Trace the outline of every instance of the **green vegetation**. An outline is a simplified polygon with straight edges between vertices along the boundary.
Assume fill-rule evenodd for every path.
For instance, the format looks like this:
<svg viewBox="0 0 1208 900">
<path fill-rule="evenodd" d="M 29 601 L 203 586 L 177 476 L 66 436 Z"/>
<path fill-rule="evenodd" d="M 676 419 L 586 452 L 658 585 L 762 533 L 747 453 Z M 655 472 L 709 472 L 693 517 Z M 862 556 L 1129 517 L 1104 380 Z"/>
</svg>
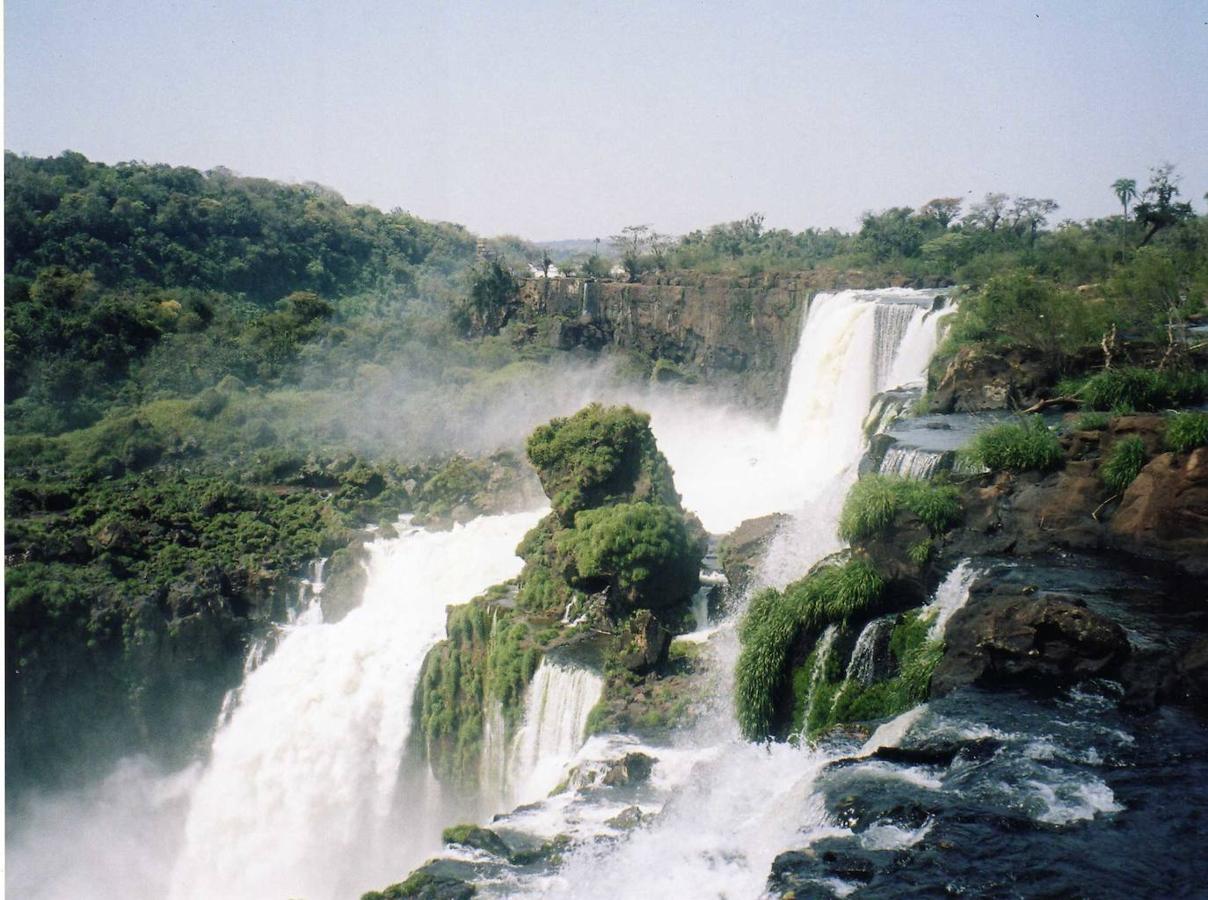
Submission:
<svg viewBox="0 0 1208 900">
<path fill-rule="evenodd" d="M 1081 379 L 1070 379 L 1057 387 L 1060 394 L 1078 396 L 1090 410 L 1117 410 L 1123 408 L 1131 410 L 1156 411 L 1199 403 L 1208 399 L 1208 372 L 1182 369 L 1150 369 L 1130 367 L 1107 370 Z"/>
<path fill-rule="evenodd" d="M 476 895 L 476 887 L 451 876 L 445 876 L 420 869 L 412 874 L 403 882 L 389 886 L 381 891 L 371 891 L 361 895 L 361 900 L 469 900 Z"/>
<path fill-rule="evenodd" d="M 789 651 L 801 635 L 818 635 L 826 625 L 844 622 L 869 612 L 880 596 L 885 583 L 872 567 L 861 560 L 852 559 L 842 563 L 834 562 L 821 565 L 803 579 L 780 591 L 769 589 L 754 597 L 739 629 L 742 648 L 736 668 L 736 710 L 741 730 L 749 740 L 765 739 L 772 731 L 776 720 L 775 695 L 788 676 Z"/>
<path fill-rule="evenodd" d="M 1106 413 L 1094 412 L 1088 412 L 1080 415 L 1075 421 L 1074 426 L 1075 430 L 1086 431 L 1096 431 L 1105 429 L 1109 421 L 1109 417 Z"/>
<path fill-rule="evenodd" d="M 888 475 L 871 475 L 859 479 L 849 491 L 839 521 L 839 536 L 848 543 L 870 538 L 888 529 L 902 510 L 915 514 L 936 535 L 951 527 L 960 518 L 959 492 L 955 486 Z"/>
<path fill-rule="evenodd" d="M 1109 326 L 1110 313 L 1104 306 L 1089 304 L 1074 292 L 1050 280 L 1025 271 L 1011 271 L 991 276 L 982 289 L 963 297 L 949 333 L 948 342 L 953 345 L 977 342 L 1003 348 L 1032 347 L 1050 354 L 1069 354 L 1096 342 Z"/>
<path fill-rule="evenodd" d="M 834 654 L 816 678 L 805 674 L 815 672 L 816 659 L 812 655 L 794 674 L 794 705 L 793 732 L 806 737 L 816 736 L 839 724 L 874 721 L 898 715 L 927 699 L 931 676 L 942 655 L 943 642 L 927 639 L 932 617 L 924 616 L 921 610 L 914 610 L 900 616 L 891 635 L 890 650 L 898 670 L 892 677 L 865 685 L 844 679 L 846 665 Z"/>
<path fill-rule="evenodd" d="M 1191 411 L 1177 413 L 1170 417 L 1167 423 L 1165 437 L 1166 444 L 1170 449 L 1180 453 L 1189 452 L 1197 447 L 1208 446 L 1208 413 Z"/>
<path fill-rule="evenodd" d="M 638 502 L 580 511 L 575 515 L 575 528 L 562 532 L 557 539 L 559 552 L 574 558 L 578 586 L 585 588 L 601 581 L 607 584 L 611 596 L 631 606 L 651 608 L 680 604 L 695 591 L 699 580 L 699 564 L 704 551 L 704 536 L 699 526 L 674 507 Z"/>
<path fill-rule="evenodd" d="M 1133 435 L 1122 439 L 1112 445 L 1099 471 L 1101 477 L 1106 485 L 1115 493 L 1122 493 L 1135 479 L 1146 462 L 1146 450 L 1141 437 Z"/>
<path fill-rule="evenodd" d="M 573 523 L 575 512 L 610 504 L 623 497 L 679 507 L 679 498 L 674 488 L 670 466 L 655 445 L 649 426 L 649 416 L 626 407 L 606 407 L 594 402 L 569 418 L 557 418 L 535 430 L 528 439 L 527 452 L 560 519 L 567 525 Z"/>
<path fill-rule="evenodd" d="M 453 784 L 465 784 L 474 778 L 481 753 L 485 716 L 498 707 L 509 735 L 513 733 L 523 713 L 524 691 L 540 663 L 542 649 L 535 639 L 535 626 L 526 618 L 483 598 L 448 609 L 447 638 L 426 655 L 417 688 L 415 702 L 418 738 L 424 742 L 424 750 L 436 776 Z"/>
<path fill-rule="evenodd" d="M 1019 423 L 1003 423 L 979 432 L 963 452 L 971 464 L 994 472 L 1003 471 L 1020 472 L 1032 470 L 1048 471 L 1059 466 L 1063 458 L 1061 447 L 1057 435 L 1048 428 L 1039 416 L 1026 417 Z"/>
<path fill-rule="evenodd" d="M 514 607 L 486 597 L 449 610 L 448 637 L 427 654 L 417 691 L 417 735 L 436 775 L 458 787 L 473 783 L 481 754 L 485 714 L 500 709 L 507 741 L 518 724 L 525 690 L 544 651 L 578 628 L 597 643 L 606 677 L 606 693 L 590 725 L 597 727 L 627 713 L 617 709 L 619 697 L 644 678 L 681 674 L 687 662 L 667 659 L 667 644 L 699 585 L 699 566 L 707 544 L 701 524 L 681 508 L 666 460 L 658 450 L 646 416 L 626 407 L 606 408 L 594 403 L 569 418 L 555 419 L 535 430 L 528 440 L 529 455 L 547 492 L 562 501 L 524 537 L 517 551 L 526 563 L 517 581 Z M 637 725 L 661 728 L 685 712 L 692 698 L 682 682 L 667 680 L 650 684 L 651 701 Z M 560 624 L 569 607 L 583 622 L 569 629 Z M 607 591 L 607 601 L 588 604 L 588 597 Z"/>
</svg>

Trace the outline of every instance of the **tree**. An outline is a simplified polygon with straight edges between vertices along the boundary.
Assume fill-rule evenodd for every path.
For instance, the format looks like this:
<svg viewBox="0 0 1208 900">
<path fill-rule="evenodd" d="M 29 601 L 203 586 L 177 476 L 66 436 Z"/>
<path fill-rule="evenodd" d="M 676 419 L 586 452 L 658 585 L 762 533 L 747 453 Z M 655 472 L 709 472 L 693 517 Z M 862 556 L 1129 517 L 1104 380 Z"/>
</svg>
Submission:
<svg viewBox="0 0 1208 900">
<path fill-rule="evenodd" d="M 895 256 L 911 257 L 917 255 L 925 239 L 920 220 L 914 216 L 912 208 L 896 207 L 878 213 L 866 212 L 863 217 L 859 240 L 872 252 L 876 260 L 883 261 Z"/>
<path fill-rule="evenodd" d="M 1048 215 L 1057 210 L 1059 206 L 1053 199 L 1040 198 L 1016 197 L 1011 210 L 1012 227 L 1021 235 L 1026 232 L 1029 236 L 1029 244 L 1034 243 L 1039 228 L 1046 224 Z"/>
<path fill-rule="evenodd" d="M 1173 201 L 1180 193 L 1177 184 L 1178 180 L 1172 164 L 1168 163 L 1151 169 L 1150 183 L 1141 195 L 1145 199 L 1134 207 L 1134 213 L 1136 220 L 1146 226 L 1148 230 L 1141 242 L 1141 246 L 1147 245 L 1157 232 L 1194 216 L 1190 203 Z"/>
<path fill-rule="evenodd" d="M 648 247 L 652 236 L 650 226 L 644 224 L 623 227 L 620 233 L 610 236 L 611 241 L 622 253 L 622 263 L 631 280 L 635 280 L 642 272 L 644 268 L 642 256 L 644 249 Z"/>
<path fill-rule="evenodd" d="M 1127 220 L 1129 204 L 1136 195 L 1136 183 L 1135 179 L 1121 178 L 1115 181 L 1112 185 L 1112 189 L 1123 207 L 1123 217 Z"/>
<path fill-rule="evenodd" d="M 998 225 L 1004 216 L 1009 198 L 1007 194 L 1001 193 L 987 193 L 981 202 L 973 205 L 969 214 L 966 218 L 966 222 L 982 227 L 992 233 L 996 232 Z"/>
<path fill-rule="evenodd" d="M 922 206 L 919 211 L 920 217 L 935 221 L 941 228 L 946 230 L 949 224 L 957 218 L 963 201 L 957 197 L 941 197 L 932 199 Z"/>
</svg>

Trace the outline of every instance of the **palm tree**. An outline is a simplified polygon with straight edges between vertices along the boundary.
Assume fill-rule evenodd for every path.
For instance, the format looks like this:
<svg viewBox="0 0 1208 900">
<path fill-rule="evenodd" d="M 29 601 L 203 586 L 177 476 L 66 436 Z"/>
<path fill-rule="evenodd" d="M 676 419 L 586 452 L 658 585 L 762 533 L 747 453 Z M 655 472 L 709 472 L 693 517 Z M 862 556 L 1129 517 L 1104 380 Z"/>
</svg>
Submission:
<svg viewBox="0 0 1208 900">
<path fill-rule="evenodd" d="M 1136 196 L 1136 183 L 1135 179 L 1121 178 L 1113 182 L 1112 189 L 1121 203 L 1124 210 L 1122 226 L 1122 234 L 1128 215 L 1129 202 Z"/>
</svg>

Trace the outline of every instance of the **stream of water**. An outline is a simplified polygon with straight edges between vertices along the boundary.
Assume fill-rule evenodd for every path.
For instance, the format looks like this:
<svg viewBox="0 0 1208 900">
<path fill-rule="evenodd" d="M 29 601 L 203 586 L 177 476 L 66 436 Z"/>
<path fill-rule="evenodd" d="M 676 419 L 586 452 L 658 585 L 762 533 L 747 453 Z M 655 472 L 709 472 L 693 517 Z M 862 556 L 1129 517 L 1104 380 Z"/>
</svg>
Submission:
<svg viewBox="0 0 1208 900">
<path fill-rule="evenodd" d="M 8 881 L 16 896 L 55 898 L 80 895 L 79 884 L 91 884 L 88 896 L 202 898 L 345 897 L 398 880 L 439 847 L 439 832 L 456 814 L 429 779 L 399 779 L 414 685 L 425 653 L 443 635 L 445 608 L 519 573 L 515 545 L 543 512 L 482 517 L 446 533 L 403 527 L 400 536 L 370 544 L 369 579 L 361 605 L 337 624 L 304 615 L 291 625 L 266 659 L 248 670 L 203 759 L 181 774 L 125 769 L 104 784 L 125 784 L 119 812 L 104 791 L 32 822 L 15 836 Z M 876 392 L 920 379 L 936 344 L 942 312 L 932 312 L 934 293 L 895 290 L 818 295 L 810 305 L 779 420 L 772 426 L 738 413 L 647 396 L 656 438 L 671 463 L 685 504 L 718 534 L 749 517 L 780 510 L 795 515 L 770 548 L 756 583 L 783 586 L 836 546 L 834 522 L 864 443 L 861 425 Z M 723 623 L 709 639 L 716 661 L 714 711 L 671 746 L 658 748 L 651 807 L 662 811 L 657 823 L 620 842 L 588 843 L 556 871 L 519 879 L 506 873 L 485 890 L 583 897 L 757 896 L 763 887 L 773 856 L 808 834 L 836 832 L 815 781 L 834 754 L 791 744 L 757 746 L 739 739 L 728 693 L 737 643 L 731 623 Z M 529 688 L 524 725 L 513 741 L 504 743 L 499 718 L 487 709 L 483 810 L 541 800 L 573 764 L 595 761 L 637 744 L 625 734 L 595 738 L 582 747 L 585 719 L 601 688 L 599 675 L 547 660 Z M 564 797 L 530 810 L 514 823 L 538 833 L 603 834 L 612 805 Z M 56 865 L 45 830 L 55 827 L 110 847 L 106 870 L 142 872 L 141 880 L 88 878 L 70 862 Z M 156 832 L 154 847 L 135 839 L 134 823 Z M 108 836 L 97 836 L 101 809 L 108 802 Z"/>
</svg>

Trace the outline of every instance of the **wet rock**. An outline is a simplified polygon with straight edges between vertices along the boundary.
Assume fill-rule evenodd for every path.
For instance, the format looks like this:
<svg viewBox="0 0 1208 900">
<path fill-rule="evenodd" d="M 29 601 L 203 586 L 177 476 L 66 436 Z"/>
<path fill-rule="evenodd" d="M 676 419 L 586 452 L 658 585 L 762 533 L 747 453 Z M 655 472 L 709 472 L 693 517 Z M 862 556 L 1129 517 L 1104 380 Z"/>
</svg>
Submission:
<svg viewBox="0 0 1208 900">
<path fill-rule="evenodd" d="M 634 752 L 611 764 L 603 776 L 601 783 L 609 787 L 624 787 L 633 786 L 646 782 L 649 778 L 656 760 L 652 757 L 644 753 Z"/>
<path fill-rule="evenodd" d="M 489 829 L 473 825 L 459 825 L 444 830 L 442 834 L 442 841 L 448 845 L 457 845 L 480 850 L 505 859 L 511 855 L 511 849 L 495 832 Z"/>
<path fill-rule="evenodd" d="M 762 559 L 771 541 L 785 524 L 792 520 L 788 515 L 774 514 L 744 521 L 720 542 L 718 550 L 719 563 L 729 583 L 731 594 L 740 595 L 749 585 L 751 575 Z"/>
<path fill-rule="evenodd" d="M 644 812 L 637 806 L 630 806 L 617 815 L 606 821 L 606 825 L 612 828 L 625 831 L 629 831 L 641 827 L 647 823 L 652 817 Z"/>
<path fill-rule="evenodd" d="M 849 840 L 833 838 L 820 840 L 809 848 L 781 853 L 773 862 L 768 888 L 782 894 L 791 891 L 794 897 L 831 897 L 830 893 L 821 887 L 820 882 L 831 879 L 860 882 L 869 882 L 879 870 L 892 860 L 892 854 L 864 850 Z"/>
<path fill-rule="evenodd" d="M 1170 561 L 1186 572 L 1198 576 L 1208 575 L 1208 448 L 1199 448 L 1188 454 L 1165 453 L 1151 460 L 1127 489 L 1109 525 L 1112 545 L 1137 556 Z"/>
<path fill-rule="evenodd" d="M 857 794 L 849 794 L 837 799 L 832 809 L 832 814 L 838 823 L 856 832 L 860 832 L 875 824 L 892 824 L 907 830 L 913 830 L 922 826 L 931 816 L 931 811 L 917 801 L 894 793 L 861 791 Z"/>
<path fill-rule="evenodd" d="M 1175 670 L 1177 679 L 1174 688 L 1175 699 L 1185 702 L 1202 712 L 1208 712 L 1208 637 L 1203 637 L 1194 642 L 1182 655 L 1177 662 Z"/>
<path fill-rule="evenodd" d="M 952 616 L 946 631 L 947 648 L 932 678 L 931 692 L 939 696 L 965 684 L 988 686 L 1034 682 L 1054 684 L 1115 673 L 1129 654 L 1129 644 L 1124 631 L 1118 624 L 1085 608 L 1073 599 L 1054 595 L 998 595 L 971 603 Z"/>
<path fill-rule="evenodd" d="M 671 641 L 672 635 L 654 616 L 649 610 L 642 609 L 625 622 L 615 639 L 615 659 L 623 667 L 633 672 L 641 674 L 650 671 L 664 658 Z"/>
<path fill-rule="evenodd" d="M 435 860 L 427 863 L 409 876 L 405 881 L 388 887 L 381 891 L 372 891 L 362 895 L 361 900 L 469 900 L 476 895 L 476 888 L 458 875 L 469 869 L 447 860 Z"/>
</svg>

